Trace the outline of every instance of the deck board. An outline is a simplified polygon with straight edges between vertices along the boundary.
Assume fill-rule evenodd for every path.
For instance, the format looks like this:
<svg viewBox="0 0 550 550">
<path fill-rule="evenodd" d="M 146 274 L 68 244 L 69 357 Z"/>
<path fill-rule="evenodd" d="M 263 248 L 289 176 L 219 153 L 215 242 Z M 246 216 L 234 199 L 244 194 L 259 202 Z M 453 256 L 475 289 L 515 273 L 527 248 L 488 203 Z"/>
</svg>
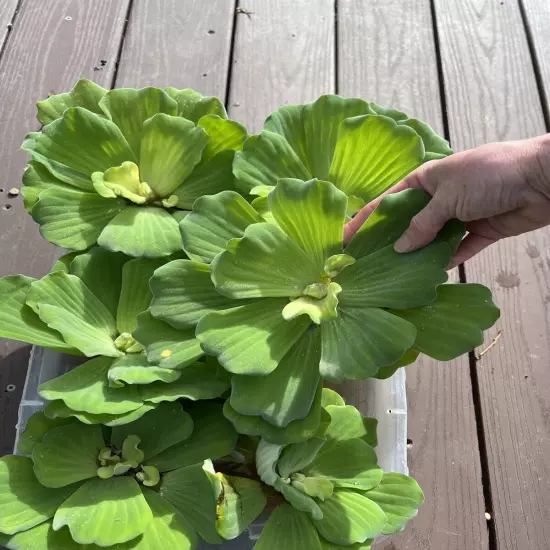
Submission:
<svg viewBox="0 0 550 550">
<path fill-rule="evenodd" d="M 18 0 L 0 0 L 0 51 L 11 29 L 12 20 L 16 12 Z"/>
<path fill-rule="evenodd" d="M 409 465 L 411 473 L 423 488 L 427 499 L 417 518 L 410 523 L 405 532 L 392 538 L 393 547 L 402 550 L 462 550 L 469 549 L 484 550 L 488 547 L 487 531 L 484 517 L 485 509 L 481 484 L 481 471 L 468 361 L 467 356 L 445 364 L 426 357 L 407 368 L 408 430 L 412 444 L 409 449 Z M 399 108 L 430 123 L 441 135 L 444 131 L 430 0 L 404 3 L 398 0 L 372 2 L 367 6 L 359 0 L 339 0 L 339 91 L 344 95 L 355 95 L 386 105 Z M 377 548 L 390 550 L 392 546 L 381 543 Z"/>
<path fill-rule="evenodd" d="M 500 550 L 527 548 L 534 550 L 547 549 L 550 536 L 550 495 L 548 491 L 550 472 L 550 438 L 549 434 L 550 384 L 548 369 L 550 362 L 550 305 L 547 300 L 550 275 L 550 230 L 546 229 L 499 243 L 466 264 L 466 279 L 485 284 L 491 288 L 502 311 L 501 321 L 488 333 L 487 344 L 501 328 L 503 334 L 497 345 L 477 363 L 484 433 L 486 441 L 496 547 Z M 461 150 L 492 141 L 527 138 L 545 132 L 544 121 L 525 31 L 517 2 L 497 2 L 436 0 L 437 18 L 440 35 L 451 139 L 456 149 Z"/>
<path fill-rule="evenodd" d="M 40 237 L 38 227 L 24 210 L 21 198 L 8 198 L 7 193 L 10 188 L 19 187 L 26 159 L 25 154 L 18 151 L 26 132 L 40 128 L 35 118 L 35 102 L 51 93 L 68 90 L 79 77 L 88 77 L 107 87 L 111 82 L 128 1 L 90 0 L 75 2 L 68 0 L 26 0 L 22 4 L 7 42 L 0 64 L 0 125 L 2 132 L 0 143 L 0 164 L 2 168 L 0 176 L 0 276 L 19 273 L 34 276 L 42 276 L 49 270 L 53 262 L 55 248 Z M 17 408 L 25 377 L 29 347 L 1 339 L 0 344 L 0 453 L 11 453 L 17 418 Z M 101 69 L 101 59 L 110 61 Z M 7 388 L 15 385 L 15 390 L 8 393 Z"/>
</svg>

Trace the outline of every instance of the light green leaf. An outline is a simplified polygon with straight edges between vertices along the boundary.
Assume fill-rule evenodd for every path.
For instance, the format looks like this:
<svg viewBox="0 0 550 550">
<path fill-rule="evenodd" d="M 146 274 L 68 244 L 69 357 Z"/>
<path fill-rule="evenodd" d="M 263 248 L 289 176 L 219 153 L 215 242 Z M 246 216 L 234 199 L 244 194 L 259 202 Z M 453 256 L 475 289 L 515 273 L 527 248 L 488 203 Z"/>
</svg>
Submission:
<svg viewBox="0 0 550 550">
<path fill-rule="evenodd" d="M 308 330 L 281 360 L 277 368 L 269 374 L 264 376 L 243 376 L 235 375 L 232 379 L 232 390 L 230 402 L 234 410 L 243 415 L 261 416 L 265 420 L 278 427 L 285 427 L 295 420 L 304 418 L 309 415 L 319 383 L 320 340 L 318 331 Z"/>
<path fill-rule="evenodd" d="M 107 92 L 107 90 L 87 79 L 80 79 L 70 92 L 66 93 L 50 95 L 47 99 L 37 102 L 37 119 L 42 125 L 46 125 L 61 117 L 68 108 L 75 107 L 82 107 L 94 113 L 102 114 L 99 102 Z"/>
<path fill-rule="evenodd" d="M 396 473 L 385 473 L 379 485 L 375 488 L 363 494 L 366 497 L 377 504 L 387 516 L 387 522 L 382 533 L 388 535 L 402 531 L 408 521 L 417 515 L 418 509 L 424 501 L 424 496 L 422 491 L 417 482 L 412 478 L 402 474 Z"/>
<path fill-rule="evenodd" d="M 149 87 L 137 90 L 122 88 L 108 91 L 99 104 L 102 110 L 119 128 L 139 161 L 141 139 L 144 131 L 144 122 L 158 113 L 175 116 L 177 112 L 177 103 L 163 90 L 156 88 Z"/>
<path fill-rule="evenodd" d="M 206 542 L 220 544 L 221 540 L 216 530 L 216 514 L 217 496 L 206 473 L 202 463 L 183 467 L 165 474 L 162 478 L 159 495 L 171 503 L 180 514 L 187 520 Z"/>
<path fill-rule="evenodd" d="M 50 174 L 48 170 L 42 165 L 36 162 L 32 161 L 26 166 L 23 178 L 23 185 L 21 188 L 21 193 L 23 197 L 24 205 L 27 212 L 31 213 L 32 209 L 37 202 L 41 193 L 49 189 L 54 190 L 66 190 L 67 184 L 59 180 Z M 84 184 L 84 190 L 89 190 L 89 186 Z"/>
<path fill-rule="evenodd" d="M 378 421 L 373 418 L 363 417 L 361 413 L 353 406 L 340 406 L 328 405 L 325 410 L 331 415 L 331 422 L 323 437 L 327 439 L 326 448 L 335 443 L 341 441 L 345 441 L 353 439 L 361 439 L 373 447 L 377 446 L 377 429 Z"/>
<path fill-rule="evenodd" d="M 178 90 L 174 88 L 165 88 L 166 93 L 176 101 L 178 105 L 178 115 L 190 120 L 196 124 L 203 116 L 213 114 L 220 116 L 222 118 L 228 118 L 222 102 L 218 98 L 210 96 L 203 96 L 199 93 L 191 89 Z"/>
<path fill-rule="evenodd" d="M 0 544 L 11 550 L 89 550 L 89 547 L 84 547 L 72 540 L 69 530 L 54 531 L 51 526 L 51 521 L 47 521 L 28 530 L 18 533 L 10 537 L 0 533 Z"/>
<path fill-rule="evenodd" d="M 339 307 L 337 320 L 321 324 L 322 354 L 319 368 L 321 376 L 335 382 L 341 382 L 345 380 L 361 380 L 375 375 L 380 367 L 390 365 L 402 356 L 405 351 L 413 345 L 416 335 L 416 328 L 410 323 L 401 323 L 398 317 L 378 308 Z"/>
<path fill-rule="evenodd" d="M 62 400 L 70 409 L 95 414 L 123 414 L 139 408 L 142 404 L 142 400 L 139 395 L 138 390 L 135 386 L 127 386 L 120 388 L 111 388 L 108 383 L 108 371 L 114 359 L 103 357 L 99 357 L 90 360 L 61 376 L 39 385 L 39 394 L 44 398 L 52 401 L 58 399 Z"/>
<path fill-rule="evenodd" d="M 258 197 L 251 202 L 251 205 L 258 213 L 263 219 L 263 221 L 277 225 L 269 206 L 269 201 L 267 196 L 265 197 Z"/>
<path fill-rule="evenodd" d="M 130 435 L 137 435 L 141 441 L 139 447 L 143 452 L 146 459 L 153 457 L 168 448 L 189 438 L 193 430 L 193 422 L 189 414 L 183 410 L 180 403 L 161 403 L 156 409 L 146 414 L 133 423 L 113 428 L 111 438 L 111 442 L 120 449 L 124 440 Z"/>
<path fill-rule="evenodd" d="M 115 198 L 119 196 L 128 200 L 136 204 L 145 204 L 147 200 L 153 199 L 153 192 L 147 183 L 141 183 L 140 178 L 139 167 L 134 162 L 126 161 L 119 166 L 115 166 L 108 169 L 104 172 L 94 172 L 91 177 L 95 191 L 100 195 L 106 198 Z"/>
<path fill-rule="evenodd" d="M 225 252 L 220 253 L 212 262 L 212 278 L 217 291 L 231 298 L 288 297 L 299 297 L 309 284 L 321 282 L 323 273 L 322 268 L 316 266 L 313 260 L 285 233 L 278 226 L 264 222 L 251 225 L 245 230 L 244 237 L 230 241 Z"/>
<path fill-rule="evenodd" d="M 275 189 L 269 195 L 270 208 L 277 223 L 282 230 L 295 241 L 298 245 L 309 257 L 313 259 L 319 269 L 323 269 L 328 258 L 342 252 L 343 226 L 346 218 L 347 200 L 346 196 L 328 182 L 313 180 L 307 182 L 291 179 L 284 179 L 279 181 Z"/>
<path fill-rule="evenodd" d="M 219 534 L 226 540 L 232 540 L 238 537 L 260 514 L 266 505 L 267 500 L 262 488 L 261 484 L 254 480 L 238 477 L 226 476 L 222 474 L 217 474 L 221 480 L 223 488 L 221 496 L 217 506 L 217 516 L 216 527 Z"/>
<path fill-rule="evenodd" d="M 391 365 L 385 367 L 381 367 L 374 377 L 374 378 L 382 380 L 390 378 L 399 368 L 406 366 L 415 362 L 418 357 L 420 352 L 416 350 L 411 348 L 404 353 L 401 358 Z"/>
<path fill-rule="evenodd" d="M 198 126 L 204 129 L 209 138 L 210 138 L 204 150 L 203 159 L 210 159 L 223 150 L 241 150 L 244 142 L 247 137 L 247 131 L 242 125 L 235 121 L 225 119 L 213 114 L 209 114 L 202 117 L 198 123 Z"/>
<path fill-rule="evenodd" d="M 122 270 L 122 284 L 116 317 L 117 327 L 119 333 L 132 333 L 137 327 L 137 318 L 138 314 L 148 309 L 150 304 L 152 295 L 149 286 L 149 281 L 153 275 L 154 271 L 162 265 L 162 260 L 143 258 L 138 258 L 129 261 L 125 264 Z"/>
<path fill-rule="evenodd" d="M 343 398 L 335 391 L 329 388 L 324 387 L 322 390 L 322 407 L 326 408 L 326 407 L 331 405 L 340 406 L 345 406 L 345 402 Z"/>
<path fill-rule="evenodd" d="M 77 256 L 86 254 L 86 252 L 78 251 L 73 251 L 62 256 L 55 262 L 53 268 L 52 266 L 51 272 L 62 271 L 67 273 L 71 273 L 70 268 L 71 263 Z"/>
<path fill-rule="evenodd" d="M 338 295 L 342 290 L 341 286 L 335 282 L 330 282 L 328 285 L 317 283 L 307 286 L 302 297 L 292 300 L 283 308 L 282 315 L 285 320 L 289 321 L 301 315 L 307 315 L 316 326 L 325 323 L 337 318 Z"/>
<path fill-rule="evenodd" d="M 74 419 L 68 418 L 49 418 L 41 411 L 33 414 L 27 421 L 24 431 L 19 436 L 17 443 L 17 452 L 20 454 L 30 455 L 35 447 L 49 430 L 53 428 L 74 422 Z"/>
<path fill-rule="evenodd" d="M 87 193 L 67 188 L 50 188 L 40 193 L 39 199 L 32 209 L 32 217 L 40 226 L 41 235 L 47 240 L 63 248 L 75 250 L 83 250 L 94 244 L 105 227 L 116 215 L 124 210 L 126 202 L 121 199 L 106 199 L 94 193 Z"/>
<path fill-rule="evenodd" d="M 408 118 L 407 114 L 397 109 L 380 106 L 374 103 L 370 103 L 369 108 L 372 113 L 377 115 L 381 115 L 392 119 L 397 122 L 405 122 Z"/>
<path fill-rule="evenodd" d="M 247 227 L 254 223 L 262 223 L 263 219 L 239 194 L 232 191 L 224 191 L 216 195 L 200 197 L 193 206 L 193 212 L 186 217 L 180 224 L 184 249 L 190 257 L 209 264 L 218 253 L 224 251 L 228 242 L 234 238 L 242 238 Z"/>
<path fill-rule="evenodd" d="M 311 497 L 302 492 L 291 485 L 287 485 L 279 479 L 275 484 L 275 488 L 282 493 L 286 500 L 297 510 L 307 512 L 314 520 L 320 520 L 323 518 L 323 514 L 316 501 Z"/>
<path fill-rule="evenodd" d="M 318 503 L 323 513 L 323 520 L 313 522 L 321 535 L 330 542 L 344 546 L 364 542 L 368 539 L 374 538 L 381 534 L 385 526 L 387 519 L 385 514 L 379 506 L 359 493 L 346 489 L 336 489 L 331 498 Z"/>
<path fill-rule="evenodd" d="M 232 307 L 235 302 L 216 292 L 210 276 L 210 267 L 206 264 L 188 260 L 175 260 L 157 269 L 150 282 L 153 297 L 150 311 L 153 316 L 170 324 L 173 328 L 184 329 L 194 327 L 203 316 L 211 312 Z"/>
<path fill-rule="evenodd" d="M 277 464 L 284 449 L 284 445 L 278 445 L 270 443 L 263 439 L 259 443 L 256 452 L 256 470 L 261 480 L 268 485 L 274 486 L 277 481 L 280 481 L 280 477 L 277 471 Z"/>
<path fill-rule="evenodd" d="M 41 442 L 36 445 L 32 454 L 35 475 L 43 486 L 56 488 L 61 487 L 95 477 L 99 464 L 98 457 L 99 453 L 105 446 L 100 425 L 84 425 L 74 422 L 67 425 L 53 428 L 44 435 Z"/>
<path fill-rule="evenodd" d="M 180 376 L 180 372 L 176 370 L 164 368 L 149 364 L 148 360 L 144 355 L 132 353 L 121 357 L 115 360 L 108 372 L 108 377 L 109 385 L 115 388 L 122 387 L 126 384 L 147 385 L 154 382 L 159 381 L 167 383 L 177 380 Z"/>
<path fill-rule="evenodd" d="M 288 478 L 292 474 L 296 472 L 300 472 L 311 463 L 324 445 L 326 440 L 322 438 L 315 437 L 301 443 L 288 445 L 284 449 L 278 461 L 277 468 L 279 475 L 283 478 Z"/>
<path fill-rule="evenodd" d="M 262 532 L 258 541 L 254 547 L 254 550 L 272 550 L 275 548 L 278 550 L 296 550 L 300 548 L 311 550 L 323 550 L 316 530 L 307 514 L 303 512 L 300 512 L 288 504 L 280 504 L 272 513 Z"/>
<path fill-rule="evenodd" d="M 3 298 L 3 303 L 0 312 L 0 337 L 17 340 L 71 354 L 80 355 L 81 353 L 72 346 L 64 341 L 63 337 L 58 331 L 54 330 L 41 320 L 26 303 L 27 296 L 35 279 L 20 275 L 0 278 L 0 294 Z"/>
<path fill-rule="evenodd" d="M 422 141 L 416 132 L 410 128 L 398 125 L 392 119 L 382 116 L 367 115 L 348 119 L 341 124 L 328 179 L 348 195 L 358 196 L 366 202 L 371 201 L 400 180 L 422 163 L 425 151 Z"/>
<path fill-rule="evenodd" d="M 154 466 L 161 472 L 167 471 L 203 462 L 208 459 L 215 460 L 230 453 L 234 450 L 237 439 L 237 433 L 229 421 L 223 416 L 222 407 L 219 403 L 202 401 L 197 403 L 185 404 L 185 410 L 190 414 L 193 421 L 193 432 L 188 439 L 170 447 L 152 458 L 147 459 L 146 464 Z"/>
<path fill-rule="evenodd" d="M 286 299 L 266 299 L 233 309 L 211 313 L 201 319 L 197 327 L 196 334 L 206 353 L 215 356 L 223 367 L 234 374 L 265 375 L 274 371 L 282 359 L 309 326 L 310 322 L 309 317 L 301 316 L 291 321 L 285 321 L 280 313 L 286 303 Z"/>
<path fill-rule="evenodd" d="M 437 241 L 422 249 L 405 254 L 396 253 L 391 245 L 362 258 L 346 269 L 336 279 L 343 289 L 339 296 L 340 306 L 365 307 L 379 307 L 410 308 L 425 305 L 435 300 L 437 295 L 436 287 L 447 280 L 446 266 L 450 259 L 450 249 L 446 242 Z"/>
<path fill-rule="evenodd" d="M 274 186 L 280 178 L 295 178 L 307 181 L 311 179 L 312 175 L 286 140 L 278 134 L 264 130 L 259 135 L 250 137 L 244 143 L 243 150 L 236 153 L 233 168 L 233 172 L 236 178 L 237 187 L 245 193 L 258 186 Z"/>
<path fill-rule="evenodd" d="M 143 136 L 141 143 L 140 164 L 139 162 L 141 180 L 147 183 L 159 197 L 167 197 L 190 175 L 196 165 L 200 162 L 202 153 L 208 141 L 208 136 L 202 128 L 198 128 L 191 122 L 183 118 L 158 113 L 143 124 Z"/>
<path fill-rule="evenodd" d="M 360 439 L 350 439 L 333 443 L 320 451 L 310 465 L 301 471 L 308 477 L 322 477 L 331 481 L 335 487 L 346 487 L 367 490 L 377 486 L 382 479 L 383 471 L 378 467 L 376 454 L 370 445 Z"/>
<path fill-rule="evenodd" d="M 391 310 L 392 314 L 400 316 L 417 327 L 418 333 L 414 346 L 419 351 L 437 359 L 445 361 L 452 359 L 470 351 L 483 342 L 483 331 L 491 327 L 499 318 L 500 312 L 497 306 L 493 303 L 491 291 L 482 285 L 472 284 L 448 284 L 437 287 L 437 298 L 435 302 L 423 307 L 404 310 Z"/>
<path fill-rule="evenodd" d="M 452 149 L 449 146 L 448 141 L 441 137 L 426 123 L 414 118 L 410 118 L 399 122 L 400 125 L 405 125 L 413 129 L 422 139 L 426 155 L 425 154 L 424 163 L 425 161 L 437 158 L 443 158 L 453 153 Z"/>
<path fill-rule="evenodd" d="M 118 128 L 114 123 L 99 115 L 91 112 L 81 107 L 74 107 L 66 110 L 61 117 L 44 127 L 42 132 L 33 136 L 32 141 L 26 140 L 22 149 L 31 154 L 33 159 L 45 165 L 54 176 L 68 183 L 73 182 L 73 176 L 80 180 L 84 176 L 90 177 L 93 173 L 98 171 L 103 172 L 113 166 L 119 166 L 125 161 L 137 161 L 128 143 Z"/>
<path fill-rule="evenodd" d="M 142 256 L 154 258 L 167 256 L 181 250 L 182 246 L 178 223 L 168 212 L 161 208 L 133 206 L 127 208 L 114 217 L 103 230 L 97 240 L 99 245 L 113 252 L 122 252 L 131 256 Z"/>
<path fill-rule="evenodd" d="M 138 316 L 138 327 L 133 334 L 136 340 L 144 346 L 149 361 L 158 365 L 163 368 L 174 369 L 183 369 L 192 364 L 204 354 L 199 342 L 195 337 L 194 327 L 182 330 L 177 330 L 163 321 L 153 318 L 149 310 Z"/>
<path fill-rule="evenodd" d="M 67 525 L 74 540 L 82 544 L 96 544 L 100 546 L 108 546 L 129 541 L 139 536 L 153 519 L 153 515 L 136 481 L 130 477 L 116 476 L 109 479 L 102 479 L 96 478 L 86 482 L 60 506 L 54 517 L 53 526 L 54 530 L 58 530 Z"/>
<path fill-rule="evenodd" d="M 9 535 L 32 528 L 53 516 L 58 506 L 75 490 L 75 486 L 58 489 L 47 488 L 40 484 L 33 472 L 31 458 L 11 455 L 0 458 L 0 505 L 2 512 L 0 516 L 0 531 Z"/>
<path fill-rule="evenodd" d="M 363 543 L 359 543 L 349 546 L 345 546 L 346 550 L 372 550 L 372 545 L 375 541 L 372 539 L 368 539 Z M 343 550 L 341 545 L 334 544 L 328 541 L 321 537 L 320 539 L 322 550 Z"/>
</svg>

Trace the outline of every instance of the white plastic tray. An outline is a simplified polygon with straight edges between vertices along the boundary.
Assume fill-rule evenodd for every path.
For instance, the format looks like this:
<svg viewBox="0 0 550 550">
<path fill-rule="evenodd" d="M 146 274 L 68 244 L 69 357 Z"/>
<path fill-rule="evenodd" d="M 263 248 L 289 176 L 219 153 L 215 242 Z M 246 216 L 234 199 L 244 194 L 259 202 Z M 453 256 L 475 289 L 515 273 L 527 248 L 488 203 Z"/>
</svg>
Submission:
<svg viewBox="0 0 550 550">
<path fill-rule="evenodd" d="M 369 380 L 364 382 L 350 383 L 335 388 L 345 399 L 347 403 L 355 406 L 364 414 L 378 419 L 378 446 L 376 450 L 380 466 L 386 471 L 408 474 L 407 459 L 407 407 L 404 369 L 400 369 L 395 375 L 386 380 Z M 58 352 L 33 346 L 30 357 L 29 366 L 18 417 L 16 444 L 20 433 L 25 429 L 27 421 L 30 416 L 44 407 L 44 401 L 38 394 L 38 385 L 63 374 L 78 364 L 81 360 Z M 251 550 L 260 533 L 265 521 L 265 517 L 260 517 L 241 537 L 218 546 L 202 545 L 200 549 L 215 548 L 222 550 Z"/>
</svg>

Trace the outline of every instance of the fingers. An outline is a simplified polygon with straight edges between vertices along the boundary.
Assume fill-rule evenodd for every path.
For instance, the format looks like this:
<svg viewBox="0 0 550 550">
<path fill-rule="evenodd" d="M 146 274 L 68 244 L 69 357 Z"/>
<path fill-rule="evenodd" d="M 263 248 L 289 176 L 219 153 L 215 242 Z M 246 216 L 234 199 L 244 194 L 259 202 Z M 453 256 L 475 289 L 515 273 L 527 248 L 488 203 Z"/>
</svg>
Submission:
<svg viewBox="0 0 550 550">
<path fill-rule="evenodd" d="M 467 261 L 487 247 L 494 243 L 498 239 L 494 239 L 471 233 L 462 241 L 455 254 L 452 258 L 447 268 L 449 270 Z"/>
<path fill-rule="evenodd" d="M 438 233 L 443 227 L 452 217 L 449 211 L 448 203 L 436 193 L 436 194 L 424 209 L 419 212 L 411 221 L 409 227 L 401 237 L 395 242 L 394 249 L 398 252 L 410 252 L 416 250 L 425 246 L 435 239 Z"/>
</svg>

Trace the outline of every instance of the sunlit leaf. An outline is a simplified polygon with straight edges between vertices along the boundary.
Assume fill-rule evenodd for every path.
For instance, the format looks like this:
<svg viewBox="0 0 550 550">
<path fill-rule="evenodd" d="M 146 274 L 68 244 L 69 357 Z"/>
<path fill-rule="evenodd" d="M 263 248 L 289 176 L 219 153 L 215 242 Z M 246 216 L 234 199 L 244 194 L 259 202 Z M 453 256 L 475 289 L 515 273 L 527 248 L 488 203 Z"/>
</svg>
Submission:
<svg viewBox="0 0 550 550">
<path fill-rule="evenodd" d="M 300 472 L 310 464 L 318 453 L 325 443 L 325 439 L 321 438 L 312 438 L 301 443 L 288 445 L 284 449 L 278 461 L 277 468 L 279 475 L 284 478 L 288 478 L 292 474 L 296 472 Z"/>
<path fill-rule="evenodd" d="M 161 381 L 167 383 L 177 380 L 180 376 L 180 372 L 172 369 L 164 368 L 149 364 L 147 359 L 144 355 L 132 353 L 134 354 L 128 354 L 115 360 L 108 372 L 108 378 L 109 384 L 113 387 L 122 387 L 126 384 L 149 384 L 157 381 Z"/>
<path fill-rule="evenodd" d="M 241 150 L 247 135 L 247 131 L 242 125 L 235 121 L 222 118 L 214 114 L 202 116 L 197 125 L 204 129 L 210 138 L 204 150 L 203 159 L 210 159 L 220 152 L 227 149 L 234 150 Z"/>
<path fill-rule="evenodd" d="M 228 118 L 222 102 L 215 97 L 209 96 L 203 96 L 199 93 L 191 89 L 186 89 L 180 90 L 173 88 L 166 88 L 165 92 L 177 102 L 178 106 L 178 115 L 183 117 L 195 123 L 197 123 L 203 116 L 213 114 L 220 116 L 222 118 Z"/>
</svg>

